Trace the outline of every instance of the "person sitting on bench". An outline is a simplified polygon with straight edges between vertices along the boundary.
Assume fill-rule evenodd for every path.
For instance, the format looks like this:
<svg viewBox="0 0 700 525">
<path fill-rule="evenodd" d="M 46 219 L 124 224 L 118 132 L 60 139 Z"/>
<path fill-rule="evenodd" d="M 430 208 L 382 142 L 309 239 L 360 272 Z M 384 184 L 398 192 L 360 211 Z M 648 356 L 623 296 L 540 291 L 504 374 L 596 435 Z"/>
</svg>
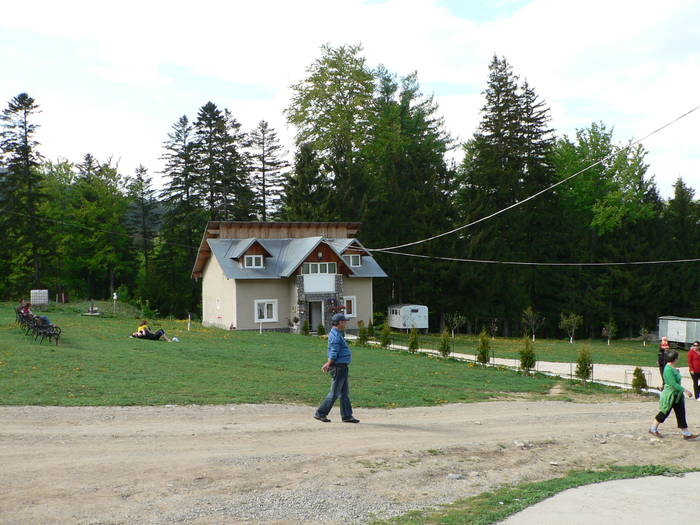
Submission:
<svg viewBox="0 0 700 525">
<path fill-rule="evenodd" d="M 157 332 L 153 333 L 148 326 L 147 321 L 143 320 L 140 325 L 137 329 L 137 331 L 132 334 L 132 337 L 145 339 L 152 340 L 158 340 L 162 337 L 166 341 L 170 342 L 171 341 L 165 333 L 164 329 L 159 329 Z"/>
</svg>

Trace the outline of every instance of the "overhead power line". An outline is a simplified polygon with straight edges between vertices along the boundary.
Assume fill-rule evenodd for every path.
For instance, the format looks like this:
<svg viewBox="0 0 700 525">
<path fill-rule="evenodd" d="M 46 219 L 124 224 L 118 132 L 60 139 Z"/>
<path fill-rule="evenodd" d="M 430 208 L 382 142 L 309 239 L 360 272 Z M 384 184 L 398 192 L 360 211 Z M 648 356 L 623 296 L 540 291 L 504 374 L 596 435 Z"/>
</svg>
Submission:
<svg viewBox="0 0 700 525">
<path fill-rule="evenodd" d="M 368 248 L 368 251 L 375 252 L 383 252 L 390 253 L 390 251 L 424 243 L 455 233 L 495 217 L 527 202 L 565 183 L 579 175 L 641 142 L 684 118 L 700 108 L 700 104 L 644 136 L 632 142 L 622 149 L 610 154 L 594 163 L 550 186 L 524 199 L 491 214 L 464 225 L 442 233 L 427 238 L 412 242 L 383 248 Z"/>
<path fill-rule="evenodd" d="M 683 263 L 694 262 L 700 262 L 700 258 L 679 259 L 671 260 L 634 261 L 624 262 L 537 262 L 515 261 L 488 260 L 424 255 L 384 250 L 380 252 L 382 253 L 427 259 L 448 261 L 455 262 L 463 262 L 485 264 L 516 265 L 521 266 L 560 266 L 564 267 L 585 266 L 601 267 L 608 266 L 620 266 L 645 265 Z"/>
</svg>

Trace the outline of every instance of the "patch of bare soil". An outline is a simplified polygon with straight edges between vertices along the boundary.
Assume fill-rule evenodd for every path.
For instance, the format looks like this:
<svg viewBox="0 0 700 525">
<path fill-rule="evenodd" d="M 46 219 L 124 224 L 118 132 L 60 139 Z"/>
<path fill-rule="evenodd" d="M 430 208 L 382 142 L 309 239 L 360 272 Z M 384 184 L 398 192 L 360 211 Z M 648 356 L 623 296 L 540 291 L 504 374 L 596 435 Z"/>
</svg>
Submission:
<svg viewBox="0 0 700 525">
<path fill-rule="evenodd" d="M 470 496 L 506 483 L 548 479 L 573 469 L 630 464 L 661 464 L 700 468 L 700 443 L 684 442 L 671 419 L 660 430 L 668 436 L 660 441 L 646 432 L 658 406 L 652 400 L 579 404 L 560 401 L 503 401 L 424 408 L 355 410 L 361 424 L 341 424 L 335 409 L 328 425 L 312 419 L 312 407 L 264 405 L 66 408 L 60 407 L 0 407 L 0 522 L 17 524 L 218 523 L 361 523 Z M 687 403 L 691 430 L 700 426 L 700 403 Z"/>
</svg>

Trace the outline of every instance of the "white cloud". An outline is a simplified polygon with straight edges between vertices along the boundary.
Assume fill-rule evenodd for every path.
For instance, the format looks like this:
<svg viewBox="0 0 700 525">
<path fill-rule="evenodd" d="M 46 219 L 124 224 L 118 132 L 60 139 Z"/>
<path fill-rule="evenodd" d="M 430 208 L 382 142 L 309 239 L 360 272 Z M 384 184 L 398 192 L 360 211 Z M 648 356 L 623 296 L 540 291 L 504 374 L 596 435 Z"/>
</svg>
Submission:
<svg viewBox="0 0 700 525">
<path fill-rule="evenodd" d="M 700 6 L 692 0 L 673 0 L 662 4 L 645 0 L 563 2 L 556 0 L 535 0 L 505 16 L 481 24 L 457 17 L 435 0 L 391 0 L 380 2 L 311 0 L 250 2 L 203 0 L 197 3 L 128 0 L 117 3 L 86 1 L 29 1 L 4 5 L 0 26 L 46 36 L 79 45 L 83 69 L 106 81 L 157 92 L 164 101 L 178 100 L 183 88 L 164 76 L 162 67 L 171 65 L 204 77 L 194 94 L 200 105 L 213 97 L 206 76 L 230 83 L 264 86 L 273 93 L 267 98 L 254 100 L 220 96 L 218 104 L 231 108 L 248 129 L 264 117 L 289 141 L 294 131 L 286 129 L 281 111 L 289 99 L 288 85 L 303 78 L 305 68 L 318 56 L 320 44 L 363 43 L 369 65 L 382 64 L 402 75 L 417 69 L 421 83 L 437 86 L 436 97 L 452 134 L 466 140 L 475 130 L 488 63 L 494 53 L 508 57 L 516 72 L 527 79 L 552 108 L 553 126 L 560 132 L 572 135 L 574 130 L 599 120 L 615 127 L 617 140 L 624 141 L 643 134 L 699 103 L 696 87 L 700 84 L 700 37 L 696 29 Z M 45 112 L 42 141 L 48 151 L 68 155 L 71 147 L 67 135 L 84 150 L 122 155 L 122 165 L 131 169 L 142 161 L 154 170 L 162 143 L 171 125 L 184 111 L 193 117 L 197 107 L 181 108 L 174 101 L 171 117 L 135 111 L 123 112 L 106 101 L 104 106 L 84 105 L 48 81 L 39 100 Z M 670 186 L 679 174 L 700 191 L 700 159 L 696 156 L 698 114 L 685 126 L 675 126 L 646 143 L 653 171 L 664 195 L 670 195 Z M 464 94 L 440 94 L 440 84 L 477 86 Z M 7 87 L 0 78 L 0 95 L 12 96 Z"/>
</svg>

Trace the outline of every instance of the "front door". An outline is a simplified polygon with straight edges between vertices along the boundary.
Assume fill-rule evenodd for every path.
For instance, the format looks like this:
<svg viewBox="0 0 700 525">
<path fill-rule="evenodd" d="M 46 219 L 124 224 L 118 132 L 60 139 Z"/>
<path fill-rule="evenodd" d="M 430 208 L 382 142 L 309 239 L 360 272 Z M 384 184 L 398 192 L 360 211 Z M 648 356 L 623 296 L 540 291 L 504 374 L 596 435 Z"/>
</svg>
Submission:
<svg viewBox="0 0 700 525">
<path fill-rule="evenodd" d="M 322 301 L 313 301 L 309 303 L 309 327 L 310 331 L 316 331 L 318 325 L 323 323 L 323 306 Z"/>
</svg>

